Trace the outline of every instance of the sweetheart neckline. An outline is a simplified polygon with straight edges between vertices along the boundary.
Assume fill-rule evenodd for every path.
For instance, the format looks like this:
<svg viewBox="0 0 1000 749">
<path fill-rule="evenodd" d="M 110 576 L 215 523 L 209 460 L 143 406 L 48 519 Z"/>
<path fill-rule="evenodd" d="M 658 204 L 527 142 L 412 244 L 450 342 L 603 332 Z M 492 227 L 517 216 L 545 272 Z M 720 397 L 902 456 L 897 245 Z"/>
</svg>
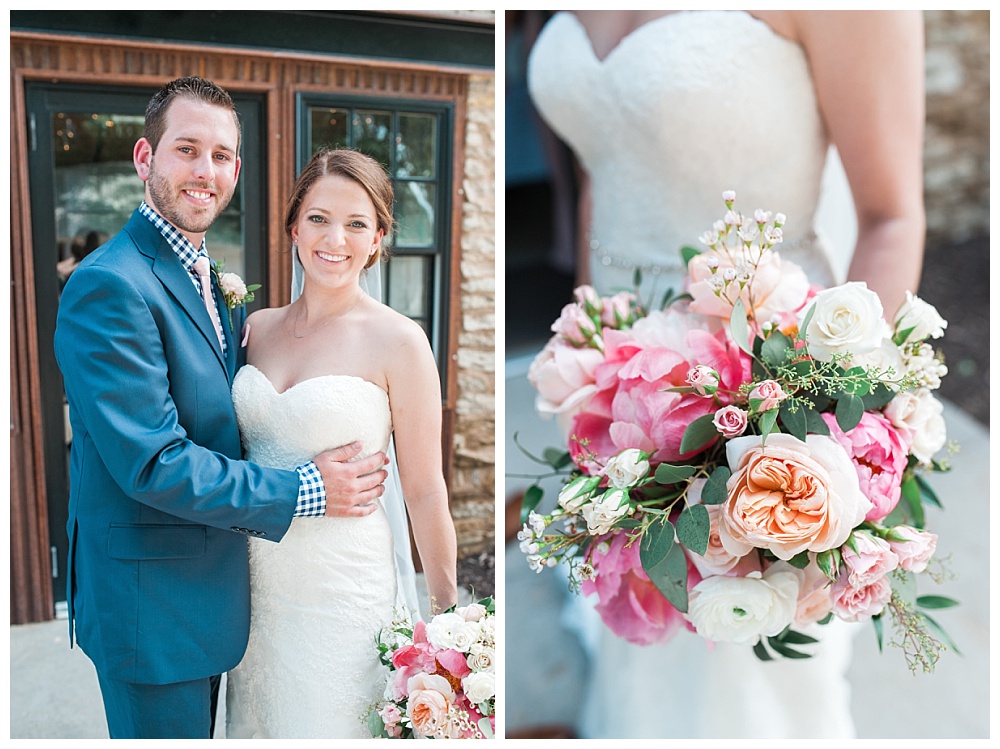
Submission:
<svg viewBox="0 0 1000 749">
<path fill-rule="evenodd" d="M 570 17 L 576 24 L 585 42 L 591 56 L 598 66 L 604 67 L 613 56 L 635 36 L 648 27 L 656 24 L 661 21 L 699 13 L 736 13 L 750 20 L 763 25 L 768 32 L 778 40 L 797 45 L 798 43 L 778 33 L 767 22 L 757 18 L 747 11 L 743 10 L 722 10 L 707 9 L 703 10 L 681 10 L 651 19 L 641 24 L 621 37 L 603 58 L 598 57 L 592 41 L 586 28 L 573 11 L 559 11 L 559 13 Z"/>
<path fill-rule="evenodd" d="M 250 364 L 245 364 L 242 369 L 251 369 L 257 372 L 267 383 L 271 389 L 278 397 L 282 397 L 301 385 L 318 380 L 333 378 L 338 379 L 346 379 L 359 381 L 368 385 L 376 389 L 388 398 L 388 393 L 380 386 L 362 377 L 356 375 L 340 374 L 326 374 L 307 378 L 298 382 L 294 383 L 284 390 L 279 392 L 270 379 L 265 373 L 254 365 Z"/>
</svg>

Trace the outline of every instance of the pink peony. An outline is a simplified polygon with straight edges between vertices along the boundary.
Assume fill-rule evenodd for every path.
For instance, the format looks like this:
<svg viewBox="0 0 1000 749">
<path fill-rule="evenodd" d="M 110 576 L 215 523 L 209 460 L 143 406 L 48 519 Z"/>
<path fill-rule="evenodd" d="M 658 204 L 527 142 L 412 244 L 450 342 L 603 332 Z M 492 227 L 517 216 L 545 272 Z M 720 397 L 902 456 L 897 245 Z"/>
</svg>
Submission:
<svg viewBox="0 0 1000 749">
<path fill-rule="evenodd" d="M 848 584 L 855 589 L 864 588 L 883 578 L 898 566 L 898 559 L 887 541 L 865 532 L 857 532 L 853 534 L 855 551 L 851 544 L 845 544 L 842 548 L 842 556 L 846 571 Z"/>
<path fill-rule="evenodd" d="M 648 645 L 667 642 L 681 626 L 689 626 L 680 612 L 672 606 L 649 579 L 641 565 L 638 540 L 626 547 L 629 536 L 624 533 L 619 533 L 606 540 L 607 550 L 597 549 L 590 560 L 596 572 L 595 579 L 583 581 L 581 589 L 584 595 L 596 593 L 599 600 L 596 609 L 604 622 L 615 634 L 635 644 Z M 689 568 L 689 588 L 701 580 L 697 571 Z"/>
<path fill-rule="evenodd" d="M 877 614 L 881 613 L 891 598 L 892 591 L 888 579 L 884 577 L 863 588 L 854 588 L 847 581 L 847 575 L 842 575 L 832 584 L 832 595 L 835 613 L 840 619 L 850 622 L 867 621 Z"/>
<path fill-rule="evenodd" d="M 923 572 L 926 568 L 936 549 L 938 536 L 934 534 L 918 530 L 908 526 L 896 526 L 890 530 L 887 540 L 890 546 L 899 559 L 899 567 L 904 570 L 915 573 Z"/>
<path fill-rule="evenodd" d="M 571 414 L 583 407 L 587 399 L 597 390 L 594 377 L 596 369 L 604 360 L 604 356 L 596 349 L 589 347 L 576 347 L 557 336 L 551 339 L 531 363 L 528 373 L 528 379 L 537 392 L 536 407 L 541 413 Z"/>
<path fill-rule="evenodd" d="M 584 411 L 575 417 L 572 432 L 589 441 L 585 449 L 571 450 L 578 465 L 582 465 L 578 457 L 588 463 L 606 463 L 611 456 L 623 449 L 636 448 L 650 454 L 652 465 L 691 457 L 694 453 L 681 455 L 680 445 L 685 429 L 695 418 L 715 412 L 717 403 L 688 392 L 672 392 L 670 388 L 687 387 L 688 372 L 697 364 L 713 369 L 719 376 L 718 400 L 725 404 L 732 401 L 734 394 L 750 374 L 750 361 L 722 330 L 711 333 L 694 325 L 685 313 L 671 312 L 655 314 L 641 320 L 629 331 L 605 331 L 606 361 L 595 369 L 595 379 L 598 390 L 588 401 Z"/>
<path fill-rule="evenodd" d="M 833 414 L 825 413 L 821 415 L 829 427 L 831 434 L 844 448 L 856 466 L 861 490 L 874 505 L 865 518 L 870 521 L 877 521 L 887 516 L 896 506 L 900 500 L 903 474 L 907 466 L 907 450 L 899 432 L 884 415 L 874 412 L 865 412 L 857 426 L 846 434 L 839 427 Z"/>
</svg>

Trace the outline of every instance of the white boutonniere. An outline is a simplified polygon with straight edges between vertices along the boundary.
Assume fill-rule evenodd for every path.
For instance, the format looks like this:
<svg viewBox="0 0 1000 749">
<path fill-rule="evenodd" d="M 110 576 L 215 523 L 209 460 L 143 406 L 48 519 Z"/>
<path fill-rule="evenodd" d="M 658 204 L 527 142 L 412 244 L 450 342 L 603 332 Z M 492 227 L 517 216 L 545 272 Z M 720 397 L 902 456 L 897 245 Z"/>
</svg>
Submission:
<svg viewBox="0 0 1000 749">
<path fill-rule="evenodd" d="M 238 274 L 225 272 L 223 262 L 213 262 L 212 269 L 220 286 L 229 315 L 230 327 L 232 327 L 232 311 L 236 306 L 244 305 L 253 301 L 255 297 L 253 292 L 260 288 L 262 284 L 255 284 L 247 285 Z"/>
</svg>

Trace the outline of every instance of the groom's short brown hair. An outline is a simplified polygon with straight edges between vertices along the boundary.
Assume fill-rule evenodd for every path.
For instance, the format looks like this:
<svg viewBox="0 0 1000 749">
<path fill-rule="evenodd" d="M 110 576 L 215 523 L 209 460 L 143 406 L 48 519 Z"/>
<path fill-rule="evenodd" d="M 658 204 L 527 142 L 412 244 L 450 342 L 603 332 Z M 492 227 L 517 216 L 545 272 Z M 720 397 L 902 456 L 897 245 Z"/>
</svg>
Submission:
<svg viewBox="0 0 1000 749">
<path fill-rule="evenodd" d="M 185 97 L 227 109 L 232 113 L 238 132 L 237 149 L 238 154 L 242 136 L 241 124 L 234 103 L 228 92 L 216 84 L 203 78 L 193 76 L 176 79 L 164 85 L 150 100 L 146 109 L 143 136 L 149 143 L 154 153 L 162 136 L 166 129 L 166 115 L 170 104 L 178 97 Z"/>
</svg>

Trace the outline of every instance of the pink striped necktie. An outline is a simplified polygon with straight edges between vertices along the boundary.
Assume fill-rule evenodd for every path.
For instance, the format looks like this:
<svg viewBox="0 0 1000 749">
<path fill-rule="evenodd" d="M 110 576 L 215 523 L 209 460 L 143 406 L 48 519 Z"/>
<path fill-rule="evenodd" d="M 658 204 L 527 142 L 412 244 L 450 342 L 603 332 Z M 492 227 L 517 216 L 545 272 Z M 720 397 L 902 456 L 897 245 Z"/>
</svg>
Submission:
<svg viewBox="0 0 1000 749">
<path fill-rule="evenodd" d="M 221 347 L 223 346 L 221 322 L 213 295 L 211 286 L 210 273 L 210 263 L 209 258 L 205 255 L 199 255 L 194 265 L 194 268 L 200 279 L 202 298 L 212 320 Z"/>
</svg>

